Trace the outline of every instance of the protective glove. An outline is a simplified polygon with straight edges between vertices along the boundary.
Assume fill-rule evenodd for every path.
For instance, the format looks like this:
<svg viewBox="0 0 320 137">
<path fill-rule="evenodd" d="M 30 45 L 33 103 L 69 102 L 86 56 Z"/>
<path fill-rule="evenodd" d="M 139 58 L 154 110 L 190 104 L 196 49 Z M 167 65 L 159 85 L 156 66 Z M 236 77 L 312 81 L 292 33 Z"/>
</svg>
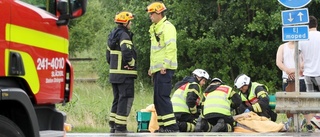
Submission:
<svg viewBox="0 0 320 137">
<path fill-rule="evenodd" d="M 251 111 L 247 108 L 248 109 L 245 109 L 244 113 L 250 112 Z"/>
<path fill-rule="evenodd" d="M 241 114 L 244 113 L 244 112 L 248 107 L 242 104 L 236 109 L 237 114 Z"/>
</svg>

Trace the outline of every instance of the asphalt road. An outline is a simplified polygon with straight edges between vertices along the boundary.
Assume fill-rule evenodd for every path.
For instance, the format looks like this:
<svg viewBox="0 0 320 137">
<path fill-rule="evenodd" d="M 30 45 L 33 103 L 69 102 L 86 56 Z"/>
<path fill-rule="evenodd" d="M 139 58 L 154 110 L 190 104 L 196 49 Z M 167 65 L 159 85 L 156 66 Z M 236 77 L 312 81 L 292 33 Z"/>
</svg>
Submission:
<svg viewBox="0 0 320 137">
<path fill-rule="evenodd" d="M 197 137 L 202 136 L 209 137 L 213 137 L 217 136 L 222 137 L 234 137 L 238 136 L 253 137 L 320 137 L 320 133 L 319 132 L 315 133 L 309 133 L 299 132 L 295 133 L 291 132 L 268 133 L 217 133 L 201 132 L 185 133 L 180 132 L 182 133 L 126 133 L 128 134 L 124 133 L 67 133 L 67 136 L 65 137 L 104 137 L 115 136 L 120 137 L 124 136 L 137 137 L 164 137 L 168 136 L 181 137 Z"/>
</svg>

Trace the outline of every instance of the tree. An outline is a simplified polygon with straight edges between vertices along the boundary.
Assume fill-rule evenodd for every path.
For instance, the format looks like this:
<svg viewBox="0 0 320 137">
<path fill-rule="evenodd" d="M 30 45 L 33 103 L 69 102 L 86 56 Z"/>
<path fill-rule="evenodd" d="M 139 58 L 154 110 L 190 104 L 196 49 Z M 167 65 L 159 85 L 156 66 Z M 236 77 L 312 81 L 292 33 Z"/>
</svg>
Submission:
<svg viewBox="0 0 320 137">
<path fill-rule="evenodd" d="M 106 23 L 111 20 L 107 18 L 109 16 L 105 9 L 107 9 L 101 5 L 103 3 L 97 0 L 90 0 L 92 1 L 88 1 L 88 5 L 86 14 L 82 17 L 71 21 L 69 26 L 70 26 L 70 49 L 71 56 L 76 56 L 76 52 L 77 53 L 87 50 L 92 50 L 97 41 L 95 39 L 100 36 L 97 35 L 101 35 L 102 34 L 100 33 L 105 31 L 107 26 L 106 27 Z M 102 40 L 97 40 L 102 42 L 104 41 Z"/>
<path fill-rule="evenodd" d="M 210 73 L 211 77 L 218 77 L 225 81 L 228 85 L 233 85 L 233 81 L 238 74 L 245 73 L 250 76 L 253 80 L 266 84 L 273 93 L 281 87 L 281 72 L 276 66 L 275 61 L 277 48 L 282 43 L 281 20 L 281 10 L 289 10 L 276 1 L 236 0 L 220 0 L 214 1 L 202 0 L 198 1 L 190 0 L 163 0 L 168 9 L 166 12 L 168 18 L 176 27 L 177 31 L 178 59 L 179 67 L 175 74 L 175 82 L 190 74 L 195 68 L 201 68 L 206 70 Z M 105 60 L 106 39 L 108 34 L 115 26 L 112 19 L 117 11 L 127 10 L 132 12 L 136 15 L 133 21 L 132 31 L 135 35 L 133 41 L 138 53 L 138 67 L 139 79 L 146 81 L 150 81 L 147 71 L 149 67 L 150 41 L 148 30 L 151 23 L 145 9 L 153 1 L 127 0 L 112 1 L 98 0 L 91 0 L 89 5 L 87 17 L 75 22 L 78 26 L 71 28 L 74 39 L 70 41 L 76 41 L 71 45 L 83 49 L 95 48 L 96 55 L 99 60 L 97 67 L 102 82 L 106 84 L 108 73 L 108 67 Z M 320 13 L 316 11 L 319 6 L 319 0 L 314 0 L 307 5 L 310 14 L 320 18 Z"/>
</svg>

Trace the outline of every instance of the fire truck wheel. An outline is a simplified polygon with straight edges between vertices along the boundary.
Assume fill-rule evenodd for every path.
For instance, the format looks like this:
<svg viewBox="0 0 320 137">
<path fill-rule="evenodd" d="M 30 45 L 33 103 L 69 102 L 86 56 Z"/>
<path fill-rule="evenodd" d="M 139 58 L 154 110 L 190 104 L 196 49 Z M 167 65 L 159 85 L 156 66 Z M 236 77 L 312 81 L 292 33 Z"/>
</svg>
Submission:
<svg viewBox="0 0 320 137">
<path fill-rule="evenodd" d="M 11 120 L 4 116 L 0 115 L 0 137 L 25 137 L 23 133 L 19 127 L 13 122 Z"/>
</svg>

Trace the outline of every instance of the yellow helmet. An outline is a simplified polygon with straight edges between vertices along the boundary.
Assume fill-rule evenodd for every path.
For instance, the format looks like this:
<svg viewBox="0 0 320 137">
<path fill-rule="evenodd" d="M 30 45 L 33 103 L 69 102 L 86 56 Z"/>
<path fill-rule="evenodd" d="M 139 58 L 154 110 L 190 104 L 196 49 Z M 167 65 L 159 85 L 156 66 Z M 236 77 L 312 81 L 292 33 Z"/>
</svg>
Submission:
<svg viewBox="0 0 320 137">
<path fill-rule="evenodd" d="M 166 9 L 165 5 L 161 2 L 155 2 L 151 3 L 147 8 L 146 11 L 149 13 L 153 12 L 160 13 L 166 10 Z"/>
<path fill-rule="evenodd" d="M 117 13 L 115 16 L 114 22 L 119 23 L 127 23 L 131 20 L 134 19 L 134 15 L 130 12 L 124 11 Z"/>
</svg>

